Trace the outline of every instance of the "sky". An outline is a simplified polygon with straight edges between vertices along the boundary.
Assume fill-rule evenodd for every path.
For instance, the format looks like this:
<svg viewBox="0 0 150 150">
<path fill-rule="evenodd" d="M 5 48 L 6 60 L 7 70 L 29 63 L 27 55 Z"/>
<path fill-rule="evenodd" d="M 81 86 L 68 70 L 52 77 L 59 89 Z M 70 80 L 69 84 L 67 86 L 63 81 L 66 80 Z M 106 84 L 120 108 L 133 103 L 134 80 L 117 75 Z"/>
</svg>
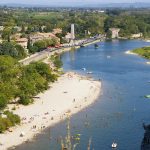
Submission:
<svg viewBox="0 0 150 150">
<path fill-rule="evenodd" d="M 57 5 L 64 4 L 73 4 L 77 5 L 81 4 L 100 3 L 125 3 L 126 1 L 126 3 L 130 2 L 128 3 L 139 2 L 150 2 L 150 0 L 0 0 L 0 4 L 9 3 L 13 4 L 11 3 L 27 4 L 31 4 L 46 5 L 55 5 L 59 4 Z"/>
</svg>

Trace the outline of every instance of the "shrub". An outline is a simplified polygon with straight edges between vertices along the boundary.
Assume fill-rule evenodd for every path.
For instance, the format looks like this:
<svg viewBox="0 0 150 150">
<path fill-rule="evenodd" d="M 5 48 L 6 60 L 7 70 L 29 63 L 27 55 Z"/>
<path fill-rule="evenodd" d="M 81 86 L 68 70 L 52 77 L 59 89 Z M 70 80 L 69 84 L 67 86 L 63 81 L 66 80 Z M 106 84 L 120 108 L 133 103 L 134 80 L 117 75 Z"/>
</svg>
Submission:
<svg viewBox="0 0 150 150">
<path fill-rule="evenodd" d="M 14 127 L 15 124 L 19 124 L 20 122 L 20 117 L 18 115 L 11 113 L 13 112 L 5 111 L 4 114 L 7 115 L 8 121 L 9 119 L 11 123 Z"/>
<path fill-rule="evenodd" d="M 55 66 L 57 68 L 61 68 L 63 64 L 61 60 L 59 55 L 53 55 L 51 58 L 51 60 Z"/>
<path fill-rule="evenodd" d="M 11 113 L 13 112 L 5 111 L 4 113 L 6 116 L 6 118 L 2 118 L 4 117 L 0 116 L 0 133 L 2 133 L 9 128 L 16 125 L 16 124 L 20 124 L 20 117 L 18 115 Z"/>
<path fill-rule="evenodd" d="M 25 105 L 30 105 L 28 104 L 33 103 L 33 99 L 23 94 L 19 96 L 21 97 L 20 98 L 19 103 Z"/>
<path fill-rule="evenodd" d="M 0 95 L 0 109 L 4 109 L 2 108 L 6 107 L 7 104 L 7 100 L 5 96 L 1 94 Z"/>
</svg>

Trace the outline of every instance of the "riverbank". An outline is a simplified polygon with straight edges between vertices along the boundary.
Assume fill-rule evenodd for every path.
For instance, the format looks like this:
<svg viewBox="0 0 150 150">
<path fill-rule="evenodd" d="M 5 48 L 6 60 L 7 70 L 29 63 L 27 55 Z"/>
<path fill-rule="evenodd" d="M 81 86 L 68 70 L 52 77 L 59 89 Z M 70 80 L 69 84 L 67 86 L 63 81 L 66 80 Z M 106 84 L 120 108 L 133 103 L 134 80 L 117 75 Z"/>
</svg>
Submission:
<svg viewBox="0 0 150 150">
<path fill-rule="evenodd" d="M 69 46 L 71 47 L 62 47 L 58 49 L 52 51 L 50 50 L 44 50 L 40 52 L 38 52 L 32 55 L 27 57 L 27 59 L 26 57 L 25 59 L 18 61 L 24 65 L 27 65 L 33 61 L 39 61 L 46 58 L 47 57 L 51 57 L 49 56 L 56 54 L 54 53 L 59 53 L 59 54 L 69 51 L 73 49 L 79 49 L 80 47 L 81 46 L 77 45 L 73 47 Z M 95 39 L 95 40 L 88 42 L 84 44 L 85 47 L 92 44 L 100 42 L 100 39 Z"/>
<path fill-rule="evenodd" d="M 75 73 L 69 72 L 60 77 L 57 82 L 51 85 L 51 88 L 43 93 L 39 94 L 35 100 L 34 104 L 27 106 L 21 106 L 23 105 L 16 106 L 16 110 L 13 111 L 14 113 L 19 115 L 22 119 L 22 122 L 20 126 L 15 127 L 11 129 L 11 132 L 7 132 L 4 134 L 0 134 L 0 144 L 1 142 L 0 148 L 1 150 L 5 150 L 9 148 L 23 143 L 29 140 L 30 140 L 37 134 L 47 127 L 52 126 L 60 121 L 64 120 L 66 117 L 66 112 L 70 111 L 71 115 L 78 112 L 94 102 L 98 97 L 100 93 L 101 89 L 101 84 L 99 81 L 95 81 L 84 76 L 81 76 Z M 9 109 L 11 110 L 15 106 L 13 105 L 9 105 Z M 20 135 L 22 132 L 23 136 L 21 138 Z"/>
<path fill-rule="evenodd" d="M 84 44 L 83 45 L 84 47 L 94 44 L 100 42 L 100 39 L 95 40 Z"/>
<path fill-rule="evenodd" d="M 124 53 L 126 54 L 135 55 L 139 55 L 135 53 L 134 53 L 130 50 L 129 50 Z"/>
<path fill-rule="evenodd" d="M 124 53 L 126 54 L 135 55 L 140 56 L 146 59 L 148 59 L 144 57 L 139 54 L 133 52 L 129 50 Z M 147 61 L 146 64 L 150 65 L 150 61 Z"/>
</svg>

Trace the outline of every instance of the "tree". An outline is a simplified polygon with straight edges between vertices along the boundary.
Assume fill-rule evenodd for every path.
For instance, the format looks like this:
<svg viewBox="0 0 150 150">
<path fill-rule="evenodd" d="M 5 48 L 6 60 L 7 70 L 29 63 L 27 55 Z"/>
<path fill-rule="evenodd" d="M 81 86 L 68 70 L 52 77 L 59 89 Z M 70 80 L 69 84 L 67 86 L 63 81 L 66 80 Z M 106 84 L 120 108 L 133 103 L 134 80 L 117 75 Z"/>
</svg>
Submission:
<svg viewBox="0 0 150 150">
<path fill-rule="evenodd" d="M 23 23 L 21 27 L 21 32 L 24 33 L 25 33 L 25 27 Z"/>
<path fill-rule="evenodd" d="M 33 54 L 37 52 L 38 51 L 38 47 L 36 46 L 30 46 L 29 51 L 32 55 Z"/>
<path fill-rule="evenodd" d="M 8 102 L 7 97 L 5 95 L 1 94 L 0 95 L 0 110 L 6 107 L 6 106 Z"/>
<path fill-rule="evenodd" d="M 12 28 L 8 27 L 5 27 L 3 31 L 2 32 L 2 37 L 3 39 L 8 41 L 9 43 L 10 41 L 10 36 L 12 32 Z"/>
<path fill-rule="evenodd" d="M 36 69 L 37 72 L 44 78 L 48 81 L 50 82 L 54 82 L 56 80 L 56 76 L 52 73 L 52 71 L 49 66 L 49 65 L 42 62 L 37 62 L 35 63 L 31 63 L 31 66 L 35 69 Z"/>
<path fill-rule="evenodd" d="M 0 44 L 0 55 L 6 55 L 11 56 L 15 58 L 20 59 L 26 57 L 26 53 L 23 47 L 12 42 L 2 42 L 4 43 Z"/>
<path fill-rule="evenodd" d="M 109 29 L 107 33 L 107 38 L 111 39 L 112 37 L 112 33 Z"/>
<path fill-rule="evenodd" d="M 27 49 L 30 49 L 31 47 L 31 43 L 30 36 L 28 36 Z"/>
<path fill-rule="evenodd" d="M 46 42 L 47 41 L 41 40 L 36 42 L 32 45 L 35 46 L 39 49 L 37 50 L 40 51 L 44 49 L 44 47 L 45 49 L 47 45 Z"/>
<path fill-rule="evenodd" d="M 61 68 L 63 64 L 61 60 L 59 55 L 53 55 L 51 58 L 51 59 L 53 62 L 56 68 Z"/>
</svg>

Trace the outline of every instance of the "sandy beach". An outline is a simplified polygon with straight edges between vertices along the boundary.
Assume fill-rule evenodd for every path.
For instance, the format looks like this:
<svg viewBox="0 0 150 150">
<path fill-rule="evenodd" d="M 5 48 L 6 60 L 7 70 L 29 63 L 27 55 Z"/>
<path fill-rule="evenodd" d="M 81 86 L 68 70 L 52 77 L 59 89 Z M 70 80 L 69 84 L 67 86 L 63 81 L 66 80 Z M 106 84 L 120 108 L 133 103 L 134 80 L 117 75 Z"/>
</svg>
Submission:
<svg viewBox="0 0 150 150">
<path fill-rule="evenodd" d="M 132 52 L 132 51 L 129 50 L 124 53 L 126 54 L 137 55 L 137 54 Z"/>
<path fill-rule="evenodd" d="M 39 94 L 35 100 L 34 104 L 32 104 L 28 106 L 17 106 L 17 109 L 13 111 L 14 113 L 19 115 L 21 117 L 22 121 L 21 120 L 21 125 L 16 127 L 12 128 L 12 132 L 7 132 L 3 134 L 0 134 L 0 150 L 5 150 L 9 148 L 20 144 L 26 141 L 31 140 L 37 134 L 47 127 L 51 126 L 66 118 L 66 112 L 70 111 L 72 115 L 73 114 L 76 113 L 85 108 L 91 104 L 97 99 L 101 92 L 101 82 L 99 81 L 95 81 L 84 76 L 81 76 L 77 74 L 72 72 L 68 72 L 59 78 L 58 81 L 50 85 L 52 87 L 43 93 Z M 11 110 L 14 106 L 15 105 L 10 105 L 9 107 Z M 20 136 L 21 133 L 23 133 L 23 137 Z"/>
<path fill-rule="evenodd" d="M 132 52 L 132 51 L 129 50 L 125 52 L 125 54 L 136 55 L 140 56 L 137 54 Z M 150 61 L 147 61 L 146 64 L 150 65 Z"/>
<path fill-rule="evenodd" d="M 150 61 L 149 61 L 147 62 L 145 63 L 149 65 L 150 65 Z"/>
</svg>

